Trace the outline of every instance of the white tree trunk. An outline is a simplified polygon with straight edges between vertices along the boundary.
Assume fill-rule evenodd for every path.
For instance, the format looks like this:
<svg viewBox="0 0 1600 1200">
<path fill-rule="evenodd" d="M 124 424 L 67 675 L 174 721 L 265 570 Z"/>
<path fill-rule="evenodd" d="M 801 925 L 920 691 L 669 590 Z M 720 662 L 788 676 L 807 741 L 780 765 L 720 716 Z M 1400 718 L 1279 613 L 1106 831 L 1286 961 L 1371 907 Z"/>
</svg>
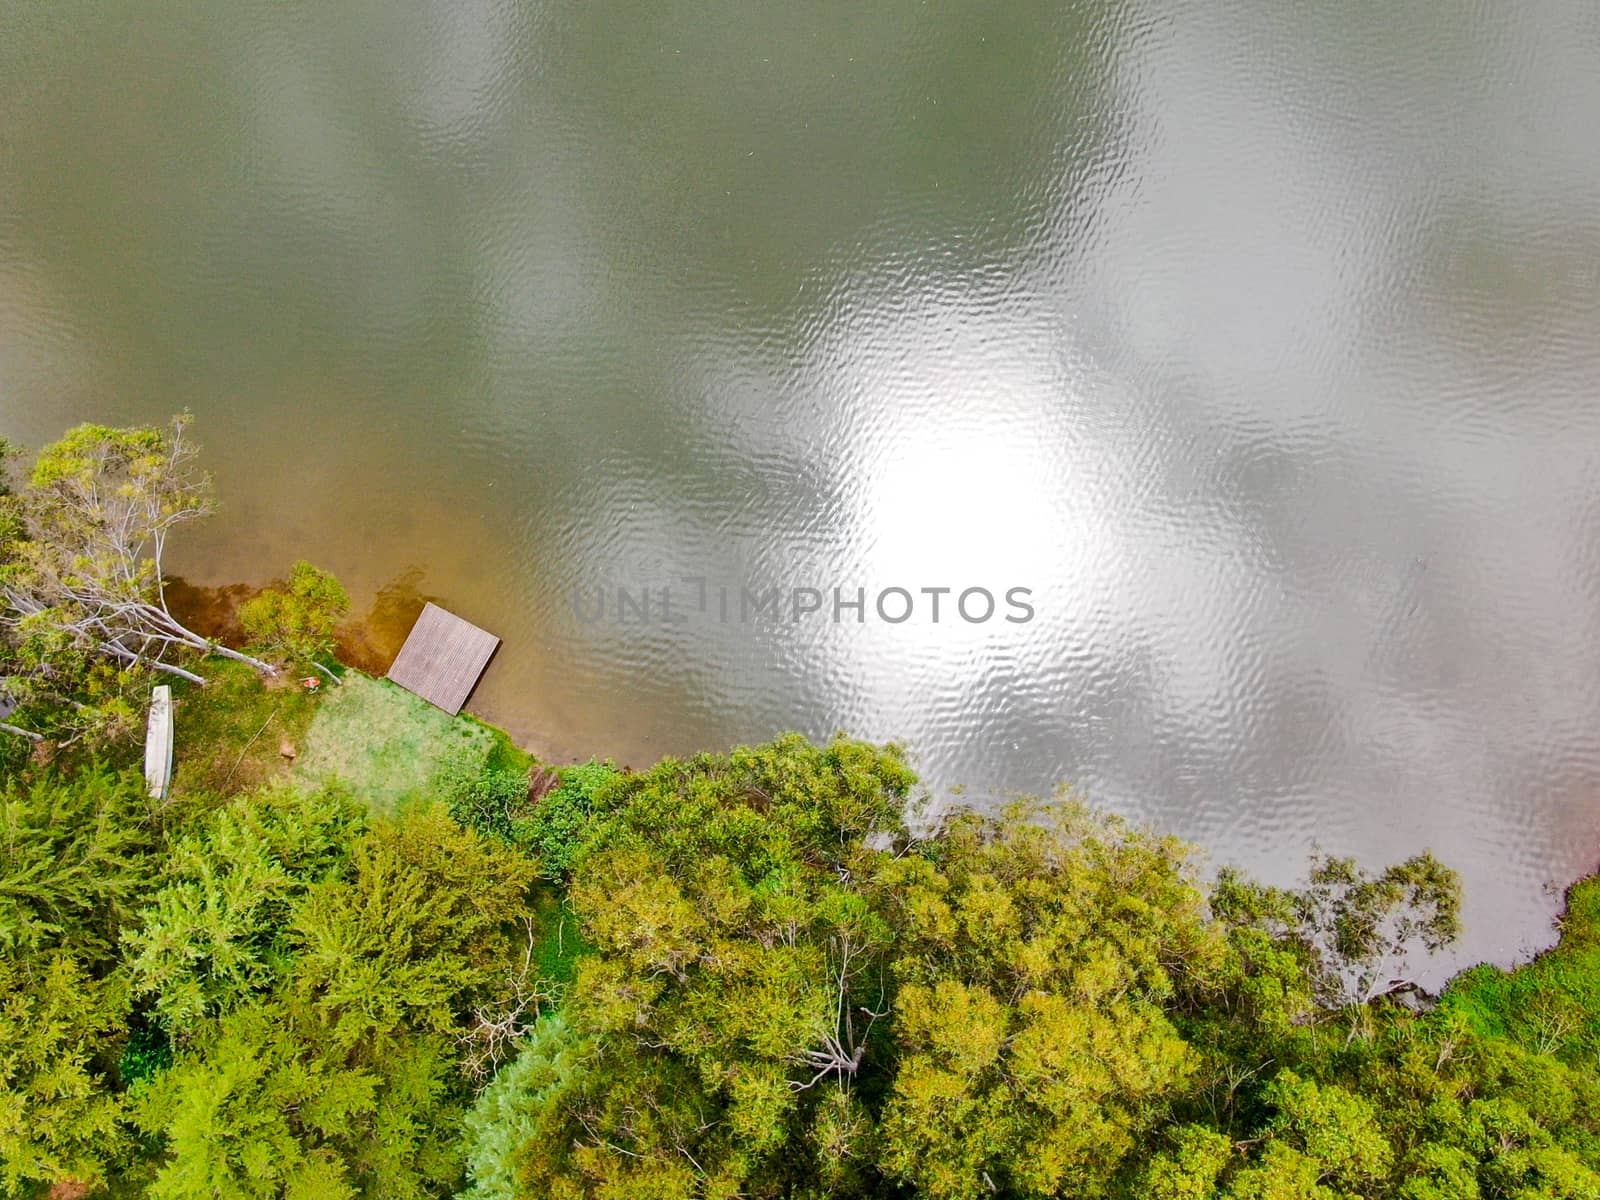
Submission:
<svg viewBox="0 0 1600 1200">
<path fill-rule="evenodd" d="M 147 665 L 156 670 L 168 673 L 200 686 L 205 686 L 207 681 L 202 676 L 177 666 L 156 660 L 150 660 Z"/>
</svg>

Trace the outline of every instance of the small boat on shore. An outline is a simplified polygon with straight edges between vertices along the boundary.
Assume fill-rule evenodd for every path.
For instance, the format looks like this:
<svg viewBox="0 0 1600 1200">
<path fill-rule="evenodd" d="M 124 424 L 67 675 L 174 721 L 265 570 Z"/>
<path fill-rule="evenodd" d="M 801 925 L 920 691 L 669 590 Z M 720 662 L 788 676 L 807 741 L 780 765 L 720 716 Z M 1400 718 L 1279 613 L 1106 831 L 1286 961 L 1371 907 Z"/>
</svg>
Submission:
<svg viewBox="0 0 1600 1200">
<path fill-rule="evenodd" d="M 170 786 L 173 760 L 174 733 L 173 729 L 171 691 L 168 685 L 159 685 L 153 688 L 145 745 L 144 773 L 150 798 L 164 799 Z"/>
</svg>

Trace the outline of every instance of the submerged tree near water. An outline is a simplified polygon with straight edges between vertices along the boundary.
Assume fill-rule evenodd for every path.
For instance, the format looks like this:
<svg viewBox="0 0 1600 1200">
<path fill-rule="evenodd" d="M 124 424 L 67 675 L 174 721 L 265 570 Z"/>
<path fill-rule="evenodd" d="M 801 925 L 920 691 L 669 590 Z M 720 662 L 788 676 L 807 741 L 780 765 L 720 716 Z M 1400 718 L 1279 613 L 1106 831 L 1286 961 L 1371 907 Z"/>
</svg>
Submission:
<svg viewBox="0 0 1600 1200">
<path fill-rule="evenodd" d="M 92 725 L 103 701 L 126 690 L 119 673 L 143 667 L 201 684 L 205 679 L 176 660 L 189 653 L 213 653 L 244 662 L 270 675 L 272 664 L 214 642 L 183 624 L 168 606 L 163 561 L 171 531 L 213 511 L 211 480 L 195 466 L 196 446 L 186 438 L 187 418 L 179 416 L 167 427 L 116 428 L 83 424 L 40 453 L 21 491 L 0 497 L 0 630 L 4 636 L 4 693 L 13 706 L 47 705 L 71 724 Z"/>
</svg>

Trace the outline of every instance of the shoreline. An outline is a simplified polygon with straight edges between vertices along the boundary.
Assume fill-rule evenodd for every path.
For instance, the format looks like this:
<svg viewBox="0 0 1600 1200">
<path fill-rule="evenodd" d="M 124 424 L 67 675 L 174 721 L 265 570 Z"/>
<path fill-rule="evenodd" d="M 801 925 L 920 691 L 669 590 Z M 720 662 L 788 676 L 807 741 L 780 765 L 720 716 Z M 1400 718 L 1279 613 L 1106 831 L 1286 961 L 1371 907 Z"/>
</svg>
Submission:
<svg viewBox="0 0 1600 1200">
<path fill-rule="evenodd" d="M 1489 970 L 1507 978 L 1521 971 L 1532 970 L 1551 955 L 1559 955 L 1568 942 L 1575 893 L 1586 893 L 1590 885 L 1600 894 L 1600 861 L 1566 886 L 1548 926 L 1553 941 L 1525 957 L 1516 957 L 1504 964 L 1485 958 L 1463 963 L 1439 982 L 1436 989 L 1419 989 L 1433 1003 L 1441 1003 L 1461 979 Z M 414 618 L 424 602 L 419 594 L 412 604 L 388 611 L 389 620 L 375 627 L 370 617 L 350 619 L 339 626 L 338 666 L 345 672 L 351 671 L 387 685 L 386 660 L 378 653 L 380 644 L 370 636 L 376 628 L 378 635 L 394 642 L 394 650 L 387 652 L 387 659 L 394 658 L 410 624 L 406 617 Z M 606 757 L 602 749 L 591 754 L 557 755 L 552 747 L 513 733 L 508 727 L 474 711 L 470 695 L 459 716 L 450 719 L 479 726 L 499 742 L 516 750 L 534 763 L 555 770 Z M 263 589 L 246 584 L 234 584 L 208 589 L 191 586 L 185 580 L 181 585 L 186 596 L 205 597 L 214 605 L 233 605 L 219 624 L 224 629 L 237 629 L 237 620 L 231 617 L 238 603 Z M 346 659 L 346 645 L 361 645 L 368 652 L 359 663 Z M 651 763 L 617 762 L 620 771 L 650 770 Z M 726 754 L 733 746 L 709 751 L 713 754 Z M 1159 835 L 1166 831 L 1159 827 L 1151 826 Z M 660 755 L 664 757 L 681 757 L 677 755 Z"/>
<path fill-rule="evenodd" d="M 1505 965 L 1486 959 L 1470 962 L 1457 968 L 1433 990 L 1418 987 L 1417 991 L 1432 1005 L 1443 1004 L 1448 993 L 1465 979 L 1490 971 L 1502 978 L 1516 977 L 1520 972 L 1536 970 L 1541 963 L 1571 952 L 1570 937 L 1582 942 L 1592 939 L 1600 944 L 1600 861 L 1596 866 L 1572 881 L 1562 890 L 1560 904 L 1552 919 L 1550 931 L 1553 935 L 1551 943 L 1528 957 Z M 471 697 L 459 716 L 482 726 L 545 766 L 557 769 L 589 760 L 574 758 L 571 763 L 561 763 L 537 748 L 525 744 L 504 727 L 470 710 Z M 1595 923 L 1591 930 L 1585 922 L 1574 929 L 1573 916 L 1575 909 L 1579 917 Z M 639 767 L 618 763 L 622 771 L 648 770 L 654 763 Z M 731 746 L 704 752 L 724 754 L 735 748 Z M 1593 914 L 1585 902 L 1592 891 L 1594 897 Z M 1159 827 L 1150 826 L 1158 834 L 1165 834 Z M 783 731 L 773 731 L 772 737 L 780 736 Z"/>
<path fill-rule="evenodd" d="M 381 589 L 365 616 L 346 619 L 336 631 L 336 659 L 342 669 L 356 671 L 369 678 L 382 680 L 416 618 L 430 598 L 415 588 Z M 178 575 L 168 582 L 175 606 L 203 632 L 225 643 L 240 641 L 243 632 L 237 620 L 238 606 L 270 585 L 235 582 L 211 586 L 197 585 Z M 1505 964 L 1486 958 L 1463 963 L 1424 994 L 1440 1002 L 1458 981 L 1477 972 L 1493 971 L 1509 977 L 1561 952 L 1568 935 L 1569 920 L 1574 908 L 1574 895 L 1591 883 L 1600 889 L 1600 860 L 1561 889 L 1561 900 L 1549 920 L 1550 943 L 1526 956 L 1515 955 Z M 471 721 L 530 759 L 546 767 L 558 769 L 606 757 L 602 748 L 589 753 L 560 753 L 552 742 L 516 732 L 472 708 L 476 687 L 457 720 Z M 619 770 L 647 770 L 652 764 L 618 763 Z"/>
</svg>

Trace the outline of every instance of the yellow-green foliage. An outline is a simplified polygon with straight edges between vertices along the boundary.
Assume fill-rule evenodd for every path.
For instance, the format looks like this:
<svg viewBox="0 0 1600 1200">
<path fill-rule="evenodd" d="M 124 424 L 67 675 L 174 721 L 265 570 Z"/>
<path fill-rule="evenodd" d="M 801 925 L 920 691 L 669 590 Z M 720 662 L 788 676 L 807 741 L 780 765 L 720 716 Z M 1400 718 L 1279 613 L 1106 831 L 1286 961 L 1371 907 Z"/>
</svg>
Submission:
<svg viewBox="0 0 1600 1200">
<path fill-rule="evenodd" d="M 210 1018 L 271 987 L 289 949 L 289 916 L 311 886 L 346 869 L 354 842 L 365 826 L 365 809 L 344 792 L 331 789 L 305 794 L 281 785 L 237 798 L 217 811 L 196 830 L 177 839 L 169 851 L 160 887 L 147 902 L 139 926 L 125 934 L 125 956 L 137 996 L 146 1000 L 169 1037 L 183 1041 Z"/>
<path fill-rule="evenodd" d="M 836 1103 L 840 1083 L 867 1069 L 876 1019 L 866 1014 L 887 1002 L 881 957 L 889 932 L 862 889 L 885 854 L 864 847 L 870 833 L 900 834 L 899 813 L 913 778 L 898 757 L 853 741 L 820 748 L 790 736 L 770 745 L 678 762 L 618 781 L 576 868 L 572 899 L 594 951 L 582 959 L 566 1006 L 576 1035 L 595 1040 L 587 1071 L 537 1116 L 550 1136 L 527 1141 L 520 1156 L 525 1194 L 545 1196 L 776 1195 L 789 1186 L 830 1177 L 841 1190 L 861 1168 L 863 1148 L 847 1136 L 851 1115 Z"/>
<path fill-rule="evenodd" d="M 127 1140 L 121 1120 L 121 1106 L 105 1079 L 105 1064 L 95 1062 L 122 1036 L 128 998 L 118 979 L 98 980 L 66 952 L 52 951 L 32 957 L 0 956 L 0 1195 L 30 1195 L 31 1186 L 48 1186 L 67 1179 L 93 1185 L 102 1181 Z"/>
<path fill-rule="evenodd" d="M 575 1036 L 565 1016 L 559 1013 L 540 1021 L 516 1058 L 493 1079 L 465 1119 L 469 1175 L 474 1185 L 463 1194 L 463 1200 L 517 1200 L 522 1193 L 517 1184 L 516 1156 L 521 1148 L 552 1135 L 567 1094 L 585 1074 L 585 1064 L 593 1048 L 590 1040 Z"/>
<path fill-rule="evenodd" d="M 474 1200 L 941 1200 L 968 1197 L 1134 1200 L 1600 1200 L 1600 1075 L 1592 1049 L 1599 884 L 1576 888 L 1560 948 L 1518 972 L 1470 972 L 1431 1013 L 1388 1000 L 1348 1002 L 1413 947 L 1446 937 L 1454 918 L 1454 877 L 1425 855 L 1375 874 L 1323 859 L 1302 889 L 1266 888 L 1226 872 L 1207 895 L 1188 869 L 1186 847 L 1070 804 L 953 815 L 930 836 L 914 840 L 900 818 L 916 780 L 896 751 L 845 740 L 821 747 L 794 736 L 604 780 L 571 830 L 571 889 L 563 895 L 519 848 L 460 825 L 422 784 L 397 815 L 367 752 L 350 756 L 349 785 L 253 787 L 220 800 L 196 790 L 152 806 L 137 777 L 86 769 L 0 784 L 0 1194 L 34 1197 L 102 1185 L 109 1196 L 390 1200 L 467 1193 Z M 480 745 L 480 771 L 518 769 L 494 733 L 438 716 L 439 746 Z M 245 733 L 217 720 L 217 756 L 237 755 Z M 357 676 L 356 706 L 392 691 Z"/>
<path fill-rule="evenodd" d="M 547 879 L 560 880 L 566 876 L 588 833 L 588 825 L 597 809 L 603 805 L 603 796 L 620 776 L 613 763 L 592 761 L 561 768 L 559 785 L 545 795 L 526 815 L 511 822 L 512 836 L 537 856 Z"/>
<path fill-rule="evenodd" d="M 896 757 L 853 742 L 819 748 L 790 737 L 769 745 L 662 766 L 614 785 L 596 831 L 576 860 L 573 897 L 595 951 L 583 960 L 568 1006 L 576 1034 L 595 1041 L 588 1069 L 536 1115 L 546 1135 L 522 1146 L 524 1194 L 547 1196 L 789 1194 L 814 1186 L 838 1196 L 871 1195 L 900 1183 L 925 1196 L 1103 1194 L 1185 1087 L 1197 1062 L 1162 1007 L 1185 985 L 1219 975 L 1225 949 L 1176 842 L 1148 837 L 1074 807 L 1017 810 L 998 820 L 959 816 L 934 843 L 910 844 L 897 816 L 912 779 Z"/>
<path fill-rule="evenodd" d="M 15 778 L 0 783 L 0 951 L 17 957 L 64 945 L 79 959 L 97 965 L 113 955 L 121 929 L 130 919 L 156 869 L 155 815 L 145 798 L 142 778 L 134 774 L 87 770 L 71 780 L 48 774 L 30 782 Z"/>
<path fill-rule="evenodd" d="M 907 855 L 884 865 L 877 879 L 896 938 L 890 966 L 898 985 L 892 1034 L 901 1056 L 881 1129 L 883 1168 L 940 1200 L 978 1194 L 989 1180 L 1019 1198 L 1102 1192 L 1193 1071 L 1197 1060 L 1163 1010 L 1181 980 L 1216 972 L 1224 946 L 1205 920 L 1204 898 L 1186 872 L 1183 847 L 1175 841 L 1152 838 L 1071 805 L 1010 811 L 1001 820 L 959 815 L 929 856 Z"/>
<path fill-rule="evenodd" d="M 1236 1153 L 1231 1139 L 1214 1130 L 1198 1125 L 1181 1125 L 1166 1133 L 1171 1146 L 1155 1154 L 1137 1178 L 1135 1192 L 1146 1200 L 1209 1200 L 1215 1193 L 1215 1183 Z"/>
<path fill-rule="evenodd" d="M 1185 847 L 1069 805 L 954 816 L 933 838 L 911 843 L 892 815 L 909 781 L 895 759 L 850 742 L 824 749 L 786 740 L 660 767 L 615 785 L 575 861 L 572 897 L 593 946 L 565 1003 L 570 1025 L 553 1026 L 473 1120 L 483 1196 L 596 1197 L 1147 1197 L 1159 1200 L 1428 1200 L 1449 1195 L 1600 1196 L 1600 1084 L 1593 1074 L 1391 1002 L 1319 1008 L 1412 950 L 1447 938 L 1454 921 L 1454 876 L 1425 855 L 1376 874 L 1327 859 L 1302 891 L 1263 888 L 1232 875 L 1208 899 L 1187 870 Z"/>
<path fill-rule="evenodd" d="M 134 1119 L 164 1147 L 162 1161 L 147 1194 L 153 1200 L 189 1200 L 200 1195 L 227 1200 L 382 1198 L 431 1196 L 457 1176 L 460 1164 L 450 1145 L 459 1109 L 452 1103 L 448 1039 L 437 1036 L 395 1036 L 377 1053 L 353 1057 L 326 1043 L 325 1030 L 306 1014 L 282 1001 L 253 1002 L 226 1015 L 200 1049 L 183 1054 L 139 1094 Z"/>
<path fill-rule="evenodd" d="M 155 1200 L 193 1197 L 407 1198 L 436 1195 L 458 1179 L 462 1165 L 458 1126 L 466 1102 L 459 1065 L 462 1043 L 473 1038 L 478 1011 L 504 1000 L 533 869 L 526 859 L 459 828 L 437 807 L 374 824 L 328 864 L 320 831 L 301 843 L 302 864 L 327 863 L 298 881 L 291 873 L 268 881 L 285 910 L 266 919 L 240 896 L 222 906 L 244 911 L 255 932 L 237 940 L 273 948 L 255 957 L 246 976 L 194 984 L 180 971 L 171 986 L 217 999 L 203 1007 L 171 1067 L 140 1086 L 134 1115 L 141 1129 L 164 1149 L 149 1195 Z M 276 835 L 271 830 L 234 857 L 252 871 L 262 866 L 258 848 Z M 215 836 L 229 838 L 236 823 L 221 822 Z M 157 990 L 156 1010 L 167 1008 L 165 989 Z"/>
<path fill-rule="evenodd" d="M 260 652 L 291 658 L 311 659 L 332 653 L 334 629 L 349 614 L 350 600 L 344 588 L 335 577 L 303 559 L 293 565 L 286 580 L 264 589 L 241 607 L 239 617 L 245 632 Z"/>
<path fill-rule="evenodd" d="M 158 841 L 139 777 L 90 770 L 72 781 L 49 775 L 27 782 L 13 778 L 0 789 L 0 1194 L 26 1195 L 32 1185 L 71 1180 L 86 1184 L 101 1181 L 126 1142 L 110 1077 L 124 1034 L 129 1001 L 125 981 L 114 969 L 121 931 L 133 919 L 156 868 Z"/>
</svg>

